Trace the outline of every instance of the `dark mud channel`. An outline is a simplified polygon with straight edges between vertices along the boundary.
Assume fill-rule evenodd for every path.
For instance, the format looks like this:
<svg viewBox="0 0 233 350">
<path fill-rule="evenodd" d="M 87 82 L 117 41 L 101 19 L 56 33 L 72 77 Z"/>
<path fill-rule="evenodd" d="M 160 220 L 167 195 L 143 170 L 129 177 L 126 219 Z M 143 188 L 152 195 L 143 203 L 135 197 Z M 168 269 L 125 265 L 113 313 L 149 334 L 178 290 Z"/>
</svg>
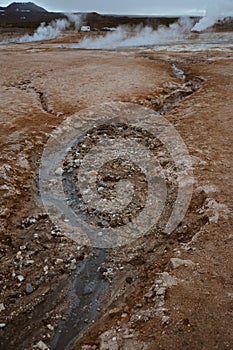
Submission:
<svg viewBox="0 0 233 350">
<path fill-rule="evenodd" d="M 60 324 L 50 345 L 50 349 L 59 350 L 68 350 L 77 338 L 79 338 L 88 327 L 98 316 L 102 305 L 106 297 L 109 286 L 109 282 L 104 276 L 102 266 L 108 255 L 108 250 L 100 249 L 96 249 L 93 253 L 93 255 L 88 257 L 79 263 L 73 277 L 72 285 L 67 296 L 68 299 L 74 300 L 69 308 L 65 317 L 66 318 L 64 322 Z"/>
<path fill-rule="evenodd" d="M 91 130 L 73 145 L 70 152 L 64 160 L 63 165 L 63 186 L 68 198 L 69 206 L 89 224 L 93 224 L 99 227 L 116 227 L 126 225 L 143 208 L 147 192 L 147 185 L 146 180 L 138 169 L 134 168 L 133 173 L 129 165 L 124 163 L 120 164 L 112 162 L 106 165 L 99 177 L 97 182 L 96 187 L 103 197 L 110 199 L 112 194 L 114 194 L 114 187 L 120 178 L 125 178 L 130 174 L 130 181 L 134 181 L 135 195 L 133 199 L 133 206 L 130 206 L 119 215 L 112 217 L 105 213 L 98 212 L 98 210 L 93 210 L 85 204 L 80 193 L 76 185 L 80 166 L 85 155 L 98 140 L 99 134 L 105 134 L 109 137 L 135 137 L 138 142 L 144 143 L 151 151 L 156 153 L 164 147 L 147 132 L 145 135 L 144 130 L 129 130 L 127 126 L 123 125 L 102 125 L 99 129 Z M 95 248 L 92 254 L 79 263 L 74 273 L 70 289 L 67 298 L 71 301 L 71 305 L 67 311 L 65 319 L 59 326 L 50 344 L 50 349 L 55 350 L 68 350 L 72 345 L 88 328 L 100 315 L 101 311 L 106 302 L 110 284 L 104 272 L 106 272 L 105 266 L 111 249 L 105 249 Z M 174 75 L 182 81 L 183 86 L 164 97 L 162 106 L 154 106 L 156 111 L 160 114 L 165 114 L 185 98 L 195 92 L 200 88 L 201 84 L 200 80 L 189 80 L 183 71 L 174 64 L 171 67 Z M 174 181 L 168 185 L 168 199 L 158 227 L 159 230 L 163 229 L 164 224 L 171 213 L 173 204 L 177 194 L 177 187 L 176 178 Z M 168 164 L 162 164 L 166 168 L 175 167 L 169 161 Z"/>
</svg>

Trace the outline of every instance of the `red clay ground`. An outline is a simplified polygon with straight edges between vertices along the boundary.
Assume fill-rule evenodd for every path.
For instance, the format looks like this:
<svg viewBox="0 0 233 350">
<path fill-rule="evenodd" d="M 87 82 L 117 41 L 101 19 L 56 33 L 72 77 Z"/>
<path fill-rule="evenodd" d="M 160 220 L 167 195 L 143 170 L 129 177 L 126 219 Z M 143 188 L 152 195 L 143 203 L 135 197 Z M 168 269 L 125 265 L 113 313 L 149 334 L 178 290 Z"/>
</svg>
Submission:
<svg viewBox="0 0 233 350">
<path fill-rule="evenodd" d="M 2 349 L 30 349 L 41 340 L 48 345 L 59 322 L 64 316 L 68 301 L 65 297 L 69 285 L 67 277 L 72 275 L 77 263 L 92 252 L 90 248 L 78 247 L 64 236 L 51 233 L 53 226 L 40 203 L 37 189 L 38 169 L 43 148 L 52 130 L 68 117 L 86 107 L 104 102 L 119 101 L 136 103 L 159 110 L 168 102 L 173 107 L 164 115 L 179 132 L 193 157 L 195 181 L 193 197 L 188 213 L 179 228 L 169 237 L 161 237 L 158 242 L 153 235 L 142 238 L 138 244 L 113 251 L 109 264 L 113 269 L 107 307 L 102 310 L 101 316 L 77 342 L 72 349 L 130 350 L 179 349 L 231 349 L 233 345 L 233 265 L 232 202 L 233 188 L 232 165 L 232 117 L 233 67 L 232 52 L 206 51 L 191 53 L 156 52 L 143 50 L 107 51 L 92 51 L 45 48 L 42 43 L 1 47 L 1 132 L 0 184 L 1 204 L 1 242 L 0 343 Z M 170 65 L 174 62 L 186 72 L 188 81 L 197 82 L 189 87 L 174 75 Z M 174 94 L 177 98 L 187 96 L 180 102 L 175 103 Z"/>
</svg>

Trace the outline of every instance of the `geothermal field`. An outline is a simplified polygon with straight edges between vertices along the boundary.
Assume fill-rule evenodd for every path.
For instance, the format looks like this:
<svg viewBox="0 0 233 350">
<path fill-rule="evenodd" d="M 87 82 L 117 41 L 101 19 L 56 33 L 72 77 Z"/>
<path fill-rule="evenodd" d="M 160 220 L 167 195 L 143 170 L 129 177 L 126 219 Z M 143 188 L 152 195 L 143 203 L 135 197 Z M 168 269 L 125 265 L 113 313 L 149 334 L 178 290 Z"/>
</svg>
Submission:
<svg viewBox="0 0 233 350">
<path fill-rule="evenodd" d="M 5 350 L 49 349 L 54 350 L 170 350 L 233 349 L 233 228 L 232 215 L 233 179 L 232 174 L 233 48 L 232 23 L 214 25 L 212 18 L 202 20 L 182 19 L 156 29 L 144 25 L 116 27 L 88 32 L 79 32 L 83 17 L 71 15 L 28 33 L 17 28 L 1 32 L 0 53 L 1 64 L 0 87 L 1 91 L 0 218 L 0 349 Z"/>
</svg>

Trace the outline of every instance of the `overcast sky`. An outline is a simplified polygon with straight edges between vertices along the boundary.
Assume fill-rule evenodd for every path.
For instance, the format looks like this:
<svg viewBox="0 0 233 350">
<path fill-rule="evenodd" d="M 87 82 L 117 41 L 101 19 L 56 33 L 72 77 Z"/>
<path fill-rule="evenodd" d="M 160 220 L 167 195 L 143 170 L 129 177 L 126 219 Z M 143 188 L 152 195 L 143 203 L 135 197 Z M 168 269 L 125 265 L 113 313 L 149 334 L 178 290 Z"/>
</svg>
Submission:
<svg viewBox="0 0 233 350">
<path fill-rule="evenodd" d="M 56 0 L 35 0 L 34 2 L 38 5 L 45 7 L 47 10 L 64 12 L 69 11 L 80 11 L 84 12 L 87 11 L 89 12 L 94 11 L 102 13 L 112 13 L 119 14 L 117 13 L 132 14 L 184 14 L 191 15 L 200 14 L 202 15 L 205 8 L 205 4 L 208 0 L 116 0 Z M 2 1 L 0 5 L 2 6 L 6 6 L 12 1 Z"/>
</svg>

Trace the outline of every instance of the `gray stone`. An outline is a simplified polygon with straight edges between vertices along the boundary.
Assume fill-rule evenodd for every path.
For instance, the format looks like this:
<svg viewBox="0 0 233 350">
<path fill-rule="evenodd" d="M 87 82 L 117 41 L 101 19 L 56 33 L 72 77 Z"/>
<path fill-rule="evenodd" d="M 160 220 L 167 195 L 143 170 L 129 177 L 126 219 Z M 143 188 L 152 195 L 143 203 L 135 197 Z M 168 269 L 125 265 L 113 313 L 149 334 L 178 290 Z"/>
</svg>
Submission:
<svg viewBox="0 0 233 350">
<path fill-rule="evenodd" d="M 31 294 L 34 290 L 33 286 L 31 285 L 33 284 L 27 283 L 26 286 L 25 290 L 27 294 Z"/>
<path fill-rule="evenodd" d="M 20 283 L 24 281 L 24 276 L 22 275 L 18 275 L 17 278 Z"/>
<path fill-rule="evenodd" d="M 55 174 L 58 176 L 62 176 L 63 174 L 63 168 L 60 167 L 56 169 Z"/>
<path fill-rule="evenodd" d="M 41 350 L 49 350 L 48 346 L 42 341 L 40 341 L 36 344 L 35 348 Z"/>
<path fill-rule="evenodd" d="M 191 266 L 195 264 L 190 260 L 184 260 L 177 258 L 171 258 L 171 262 L 174 269 L 179 267 L 182 266 Z"/>
<path fill-rule="evenodd" d="M 160 296 L 164 294 L 166 290 L 166 288 L 164 287 L 162 287 L 158 289 L 156 293 L 156 295 Z"/>
</svg>

